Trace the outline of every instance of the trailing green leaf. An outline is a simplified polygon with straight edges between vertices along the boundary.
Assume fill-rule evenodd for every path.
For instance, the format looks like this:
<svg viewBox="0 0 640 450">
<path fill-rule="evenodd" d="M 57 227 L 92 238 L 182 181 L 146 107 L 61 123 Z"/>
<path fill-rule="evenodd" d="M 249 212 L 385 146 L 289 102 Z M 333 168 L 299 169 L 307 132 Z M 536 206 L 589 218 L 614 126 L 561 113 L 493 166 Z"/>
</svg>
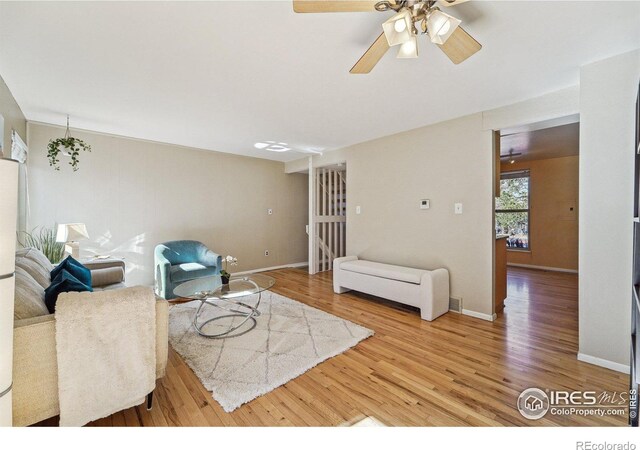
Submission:
<svg viewBox="0 0 640 450">
<path fill-rule="evenodd" d="M 50 140 L 47 147 L 48 149 L 47 156 L 49 159 L 50 166 L 54 167 L 55 170 L 60 170 L 58 155 L 62 152 L 68 155 L 71 159 L 69 163 L 72 167 L 74 172 L 78 170 L 79 159 L 78 158 L 80 151 L 91 151 L 91 146 L 80 139 L 69 136 Z"/>
</svg>

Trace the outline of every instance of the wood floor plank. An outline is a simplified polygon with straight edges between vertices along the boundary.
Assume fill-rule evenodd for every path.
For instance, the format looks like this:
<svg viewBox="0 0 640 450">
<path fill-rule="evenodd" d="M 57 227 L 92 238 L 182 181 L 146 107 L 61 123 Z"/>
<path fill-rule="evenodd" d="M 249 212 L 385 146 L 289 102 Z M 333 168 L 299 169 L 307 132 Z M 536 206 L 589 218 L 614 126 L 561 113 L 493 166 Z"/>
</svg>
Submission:
<svg viewBox="0 0 640 450">
<path fill-rule="evenodd" d="M 521 417 L 515 405 L 520 391 L 532 386 L 550 389 L 586 389 L 599 391 L 622 392 L 627 390 L 628 375 L 580 362 L 576 357 L 578 346 L 577 275 L 516 268 L 508 268 L 508 294 L 504 311 L 494 323 L 450 312 L 433 322 L 422 321 L 415 309 L 363 294 L 351 292 L 340 295 L 333 293 L 331 271 L 310 276 L 304 270 L 286 269 L 269 272 L 277 280 L 273 291 L 374 330 L 375 335 L 342 354 L 325 361 L 301 376 L 229 413 L 224 411 L 178 354 L 170 348 L 167 376 L 158 381 L 153 410 L 147 411 L 142 405 L 94 422 L 94 426 L 318 426 L 352 425 L 367 419 L 389 426 L 560 426 L 626 425 L 625 416 L 591 417 L 548 415 L 536 422 Z M 55 425 L 56 420 L 51 419 L 42 425 Z"/>
</svg>

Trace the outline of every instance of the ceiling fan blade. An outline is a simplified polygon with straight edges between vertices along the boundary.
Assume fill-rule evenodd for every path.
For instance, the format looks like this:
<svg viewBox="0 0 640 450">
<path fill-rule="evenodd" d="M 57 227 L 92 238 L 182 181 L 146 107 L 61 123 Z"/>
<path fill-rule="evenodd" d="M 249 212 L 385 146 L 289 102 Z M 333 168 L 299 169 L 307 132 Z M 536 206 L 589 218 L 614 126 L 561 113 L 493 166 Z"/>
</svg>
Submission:
<svg viewBox="0 0 640 450">
<path fill-rule="evenodd" d="M 383 32 L 376 40 L 363 55 L 352 68 L 350 71 L 351 74 L 364 74 L 369 73 L 389 49 L 389 44 Z"/>
<path fill-rule="evenodd" d="M 509 158 L 515 156 L 519 156 L 523 154 L 521 153 L 509 153 L 511 154 L 500 155 L 500 158 Z"/>
<path fill-rule="evenodd" d="M 436 44 L 449 58 L 454 64 L 459 64 L 480 50 L 483 47 L 461 27 L 458 27 L 444 44 Z"/>
<path fill-rule="evenodd" d="M 336 12 L 376 12 L 375 5 L 379 0 L 375 1 L 365 0 L 293 0 L 293 8 L 296 13 L 313 13 Z"/>
<path fill-rule="evenodd" d="M 440 4 L 443 6 L 448 7 L 457 5 L 468 1 L 470 0 L 440 0 Z"/>
</svg>

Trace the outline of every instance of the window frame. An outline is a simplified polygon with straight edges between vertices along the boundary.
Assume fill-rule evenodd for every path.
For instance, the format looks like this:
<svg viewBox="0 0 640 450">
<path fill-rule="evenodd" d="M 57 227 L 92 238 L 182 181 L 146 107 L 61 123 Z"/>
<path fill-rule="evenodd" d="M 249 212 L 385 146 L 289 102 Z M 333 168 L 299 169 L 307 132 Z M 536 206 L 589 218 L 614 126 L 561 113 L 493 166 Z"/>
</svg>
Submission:
<svg viewBox="0 0 640 450">
<path fill-rule="evenodd" d="M 511 247 L 507 246 L 507 251 L 526 252 L 531 252 L 531 211 L 530 213 L 531 205 L 531 175 L 529 169 L 520 169 L 518 170 L 506 171 L 500 173 L 500 182 L 504 179 L 527 178 L 527 203 L 528 207 L 525 209 L 495 209 L 493 214 L 506 213 L 527 213 L 527 247 L 523 248 Z"/>
</svg>

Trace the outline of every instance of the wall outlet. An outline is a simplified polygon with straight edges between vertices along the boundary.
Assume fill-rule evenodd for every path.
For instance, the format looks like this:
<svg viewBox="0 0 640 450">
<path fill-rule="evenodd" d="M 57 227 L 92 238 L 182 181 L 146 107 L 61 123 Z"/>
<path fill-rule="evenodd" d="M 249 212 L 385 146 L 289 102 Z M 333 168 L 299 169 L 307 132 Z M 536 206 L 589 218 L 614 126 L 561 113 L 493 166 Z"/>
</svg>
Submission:
<svg viewBox="0 0 640 450">
<path fill-rule="evenodd" d="M 455 203 L 454 206 L 454 213 L 457 214 L 462 214 L 463 212 L 463 207 L 462 203 Z"/>
<path fill-rule="evenodd" d="M 270 208 L 268 210 L 267 209 L 268 215 L 272 215 L 273 214 L 273 210 Z"/>
<path fill-rule="evenodd" d="M 266 257 L 270 256 L 269 255 L 269 250 L 265 250 L 264 255 Z"/>
</svg>

